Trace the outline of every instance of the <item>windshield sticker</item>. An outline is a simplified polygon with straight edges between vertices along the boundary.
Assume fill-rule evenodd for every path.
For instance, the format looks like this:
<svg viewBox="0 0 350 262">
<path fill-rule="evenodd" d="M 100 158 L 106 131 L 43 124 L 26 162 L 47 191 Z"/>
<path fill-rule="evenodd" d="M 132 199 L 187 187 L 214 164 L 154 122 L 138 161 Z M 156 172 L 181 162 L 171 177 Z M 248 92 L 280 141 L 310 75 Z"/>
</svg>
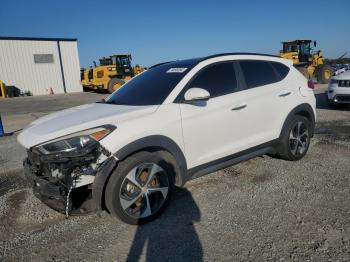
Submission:
<svg viewBox="0 0 350 262">
<path fill-rule="evenodd" d="M 188 69 L 186 68 L 171 68 L 165 73 L 182 73 L 186 71 Z"/>
</svg>

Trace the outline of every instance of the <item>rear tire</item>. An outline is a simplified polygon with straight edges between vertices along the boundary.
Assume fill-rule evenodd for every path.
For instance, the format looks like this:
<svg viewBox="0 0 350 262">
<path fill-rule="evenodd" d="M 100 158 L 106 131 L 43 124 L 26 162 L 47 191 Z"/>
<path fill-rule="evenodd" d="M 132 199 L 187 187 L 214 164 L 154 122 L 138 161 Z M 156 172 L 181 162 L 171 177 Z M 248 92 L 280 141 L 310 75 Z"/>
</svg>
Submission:
<svg viewBox="0 0 350 262">
<path fill-rule="evenodd" d="M 114 92 L 116 90 L 120 88 L 125 82 L 122 80 L 118 78 L 112 78 L 108 83 L 108 91 L 110 94 Z M 119 87 L 117 88 L 114 87 L 117 85 L 119 85 Z"/>
<path fill-rule="evenodd" d="M 327 84 L 329 83 L 331 79 L 333 74 L 333 70 L 332 70 L 331 66 L 327 65 L 321 65 L 316 68 L 316 76 L 318 83 Z"/>
<path fill-rule="evenodd" d="M 311 126 L 310 120 L 303 116 L 294 115 L 289 122 L 283 133 L 281 137 L 280 145 L 277 151 L 279 156 L 283 159 L 291 161 L 295 161 L 299 160 L 304 157 L 308 150 L 312 134 L 311 131 L 312 127 Z"/>
<path fill-rule="evenodd" d="M 174 187 L 174 169 L 171 164 L 167 161 L 169 153 L 163 151 L 149 152 L 143 151 L 130 156 L 119 163 L 108 182 L 105 195 L 105 203 L 107 208 L 111 214 L 126 223 L 135 225 L 149 222 L 157 218 L 165 210 L 169 203 Z"/>
</svg>

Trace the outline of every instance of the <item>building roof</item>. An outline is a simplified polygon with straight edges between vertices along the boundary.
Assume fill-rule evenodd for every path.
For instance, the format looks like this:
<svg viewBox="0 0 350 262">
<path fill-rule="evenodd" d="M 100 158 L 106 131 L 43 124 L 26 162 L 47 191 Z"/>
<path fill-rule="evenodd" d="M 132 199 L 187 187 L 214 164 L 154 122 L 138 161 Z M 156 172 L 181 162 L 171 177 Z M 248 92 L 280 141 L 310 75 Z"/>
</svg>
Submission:
<svg viewBox="0 0 350 262">
<path fill-rule="evenodd" d="M 36 37 L 20 37 L 4 36 L 0 36 L 0 40 L 22 40 L 39 41 L 77 41 L 77 38 L 54 38 Z"/>
</svg>

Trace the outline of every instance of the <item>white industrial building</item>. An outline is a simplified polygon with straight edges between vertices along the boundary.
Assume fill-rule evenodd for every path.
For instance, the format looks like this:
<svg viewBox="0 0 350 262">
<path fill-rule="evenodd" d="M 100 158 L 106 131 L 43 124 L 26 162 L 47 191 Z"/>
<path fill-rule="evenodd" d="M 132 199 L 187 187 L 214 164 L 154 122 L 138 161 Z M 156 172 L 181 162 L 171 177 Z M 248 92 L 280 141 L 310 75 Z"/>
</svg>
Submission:
<svg viewBox="0 0 350 262">
<path fill-rule="evenodd" d="M 83 92 L 80 82 L 80 66 L 77 45 L 77 39 L 57 38 L 41 38 L 19 37 L 0 37 L 0 79 L 7 86 L 13 86 L 19 89 L 22 93 L 29 92 L 34 95 L 44 95 L 49 93 L 51 88 L 54 94 L 76 92 Z"/>
</svg>

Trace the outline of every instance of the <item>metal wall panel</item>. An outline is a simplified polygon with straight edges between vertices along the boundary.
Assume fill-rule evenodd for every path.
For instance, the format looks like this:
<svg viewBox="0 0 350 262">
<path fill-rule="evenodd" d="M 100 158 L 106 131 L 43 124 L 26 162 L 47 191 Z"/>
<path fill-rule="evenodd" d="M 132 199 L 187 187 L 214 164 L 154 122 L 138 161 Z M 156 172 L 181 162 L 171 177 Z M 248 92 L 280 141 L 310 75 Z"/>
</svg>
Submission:
<svg viewBox="0 0 350 262">
<path fill-rule="evenodd" d="M 8 40 L 0 39 L 0 79 L 7 85 L 13 85 L 20 89 L 22 92 L 29 91 L 34 95 L 41 95 L 48 94 L 48 90 L 52 88 L 55 94 L 64 93 L 63 85 L 57 41 L 14 40 Z M 63 68 L 66 75 L 66 86 L 71 88 L 67 88 L 67 92 L 75 92 L 82 91 L 79 82 L 77 84 L 75 79 L 80 71 L 77 51 L 76 42 L 70 42 L 74 45 L 68 45 L 62 44 L 67 42 L 60 42 L 67 54 L 63 54 L 61 49 L 61 57 L 71 56 L 71 59 L 64 64 L 69 68 Z M 53 63 L 35 63 L 34 58 L 34 54 L 53 54 Z M 65 61 L 69 60 L 65 57 Z"/>
<path fill-rule="evenodd" d="M 78 55 L 77 42 L 69 41 L 71 42 L 66 42 L 60 41 L 60 46 L 62 63 L 64 74 L 66 85 L 66 90 L 68 93 L 71 92 L 81 92 L 83 91 L 82 87 L 80 83 L 80 66 L 79 59 Z"/>
</svg>

